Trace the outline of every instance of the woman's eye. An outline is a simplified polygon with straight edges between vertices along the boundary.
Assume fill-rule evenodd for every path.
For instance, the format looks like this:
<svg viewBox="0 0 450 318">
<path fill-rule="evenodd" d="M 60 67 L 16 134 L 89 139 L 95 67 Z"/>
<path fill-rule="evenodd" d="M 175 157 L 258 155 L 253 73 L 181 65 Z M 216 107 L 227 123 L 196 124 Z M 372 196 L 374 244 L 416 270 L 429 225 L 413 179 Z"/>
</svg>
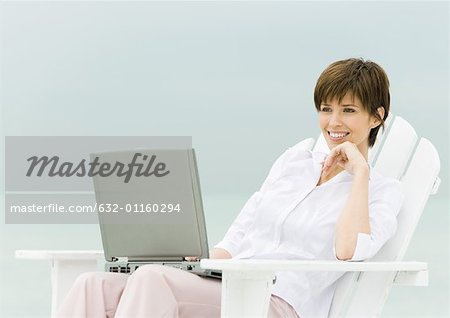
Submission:
<svg viewBox="0 0 450 318">
<path fill-rule="evenodd" d="M 355 110 L 350 108 L 346 108 L 345 107 L 344 112 L 348 112 L 351 113 L 355 112 Z"/>
<path fill-rule="evenodd" d="M 323 112 L 327 112 L 331 111 L 331 108 L 327 107 L 322 107 L 321 110 Z"/>
</svg>

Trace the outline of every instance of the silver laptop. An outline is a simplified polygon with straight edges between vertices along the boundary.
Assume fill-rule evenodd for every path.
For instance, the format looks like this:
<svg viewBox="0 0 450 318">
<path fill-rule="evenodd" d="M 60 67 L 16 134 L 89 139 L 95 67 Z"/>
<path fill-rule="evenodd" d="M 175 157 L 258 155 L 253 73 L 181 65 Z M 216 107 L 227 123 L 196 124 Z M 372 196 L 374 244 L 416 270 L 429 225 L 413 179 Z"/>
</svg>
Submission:
<svg viewBox="0 0 450 318">
<path fill-rule="evenodd" d="M 148 264 L 160 264 L 174 267 L 203 276 L 220 278 L 222 272 L 202 269 L 199 265 L 199 261 L 186 261 L 184 257 L 192 256 L 200 259 L 209 257 L 207 236 L 195 153 L 193 149 L 138 150 L 109 152 L 91 154 L 91 165 L 95 167 L 93 179 L 102 240 L 106 262 L 105 270 L 110 272 L 131 273 L 141 266 Z"/>
</svg>

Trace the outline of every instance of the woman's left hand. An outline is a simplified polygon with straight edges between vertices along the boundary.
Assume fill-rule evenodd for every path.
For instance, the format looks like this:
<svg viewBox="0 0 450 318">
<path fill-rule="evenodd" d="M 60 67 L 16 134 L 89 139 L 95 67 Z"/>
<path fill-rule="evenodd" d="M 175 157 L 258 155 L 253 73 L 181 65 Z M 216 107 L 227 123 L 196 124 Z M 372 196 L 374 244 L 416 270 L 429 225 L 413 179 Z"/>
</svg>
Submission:
<svg viewBox="0 0 450 318">
<path fill-rule="evenodd" d="M 332 149 L 324 162 L 322 172 L 325 177 L 332 170 L 331 168 L 336 165 L 345 170 L 351 174 L 359 173 L 357 172 L 362 171 L 368 171 L 369 167 L 367 161 L 354 143 L 347 141 L 343 143 L 336 146 Z"/>
</svg>

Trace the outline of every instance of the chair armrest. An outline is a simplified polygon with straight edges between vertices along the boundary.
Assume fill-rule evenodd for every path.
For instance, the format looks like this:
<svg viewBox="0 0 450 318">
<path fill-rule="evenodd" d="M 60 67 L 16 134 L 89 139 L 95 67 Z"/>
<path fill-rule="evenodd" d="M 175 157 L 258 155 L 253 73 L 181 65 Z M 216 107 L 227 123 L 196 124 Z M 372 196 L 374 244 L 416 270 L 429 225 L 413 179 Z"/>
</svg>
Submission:
<svg viewBox="0 0 450 318">
<path fill-rule="evenodd" d="M 260 317 L 267 317 L 272 284 L 277 271 L 328 271 L 347 272 L 351 271 L 358 272 L 396 272 L 394 282 L 415 285 L 428 285 L 428 264 L 423 262 L 362 262 L 328 261 L 283 260 L 263 259 L 201 259 L 200 267 L 207 269 L 222 270 L 222 285 L 221 318 L 245 316 Z"/>
<path fill-rule="evenodd" d="M 17 250 L 15 252 L 15 257 L 19 259 L 32 260 L 45 260 L 50 261 L 52 294 L 52 305 L 51 309 L 52 317 L 54 317 L 57 308 L 69 290 L 78 275 L 85 272 L 94 271 L 98 270 L 98 262 L 104 260 L 103 251 L 99 250 Z"/>
<path fill-rule="evenodd" d="M 428 270 L 428 264 L 424 262 L 415 262 L 411 261 L 405 262 L 360 262 L 338 261 L 316 261 L 294 260 L 253 259 L 202 259 L 200 264 L 202 268 L 209 269 L 215 269 L 231 271 L 280 271 L 284 270 L 295 271 L 335 271 L 339 272 L 356 271 L 410 271 L 415 272 Z"/>
<path fill-rule="evenodd" d="M 15 257 L 19 259 L 42 260 L 99 260 L 104 259 L 104 254 L 102 250 L 15 250 Z"/>
<path fill-rule="evenodd" d="M 293 271 L 325 271 L 348 272 L 395 272 L 396 274 L 393 282 L 397 285 L 428 286 L 428 264 L 424 262 L 407 261 L 399 262 L 359 262 L 337 261 L 324 261 L 316 260 L 312 261 L 302 260 L 284 260 L 262 259 L 203 259 L 200 264 L 202 268 L 209 269 L 216 269 L 228 272 L 237 271 L 244 273 L 253 273 L 253 275 L 258 272 L 265 273 L 269 272 L 275 274 L 276 271 L 288 270 Z"/>
</svg>

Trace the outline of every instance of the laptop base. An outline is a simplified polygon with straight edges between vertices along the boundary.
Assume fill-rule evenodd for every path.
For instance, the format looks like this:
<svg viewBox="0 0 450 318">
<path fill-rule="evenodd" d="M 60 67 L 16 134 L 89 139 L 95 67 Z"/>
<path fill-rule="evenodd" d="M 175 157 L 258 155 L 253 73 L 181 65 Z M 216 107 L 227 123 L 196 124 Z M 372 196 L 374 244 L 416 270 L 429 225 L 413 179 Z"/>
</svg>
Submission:
<svg viewBox="0 0 450 318">
<path fill-rule="evenodd" d="M 221 271 L 215 270 L 204 269 L 200 267 L 200 261 L 176 261 L 178 262 L 170 261 L 154 261 L 150 262 L 140 261 L 116 261 L 114 262 L 106 262 L 105 267 L 105 271 L 108 272 L 120 273 L 131 274 L 135 271 L 142 266 L 151 264 L 158 265 L 168 266 L 176 268 L 204 277 L 208 277 L 212 278 L 221 279 L 222 275 Z"/>
</svg>

